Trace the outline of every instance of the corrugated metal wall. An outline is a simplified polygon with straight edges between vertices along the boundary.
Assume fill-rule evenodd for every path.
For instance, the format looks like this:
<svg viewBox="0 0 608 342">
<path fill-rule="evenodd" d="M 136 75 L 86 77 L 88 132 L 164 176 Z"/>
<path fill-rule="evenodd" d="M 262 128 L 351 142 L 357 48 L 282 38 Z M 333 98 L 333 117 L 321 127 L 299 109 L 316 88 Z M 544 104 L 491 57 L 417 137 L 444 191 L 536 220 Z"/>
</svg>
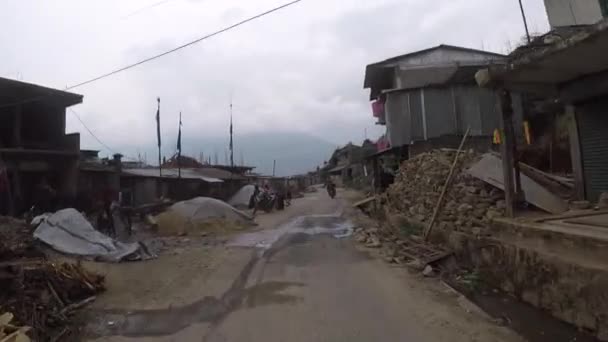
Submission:
<svg viewBox="0 0 608 342">
<path fill-rule="evenodd" d="M 456 131 L 456 117 L 454 111 L 454 103 L 452 100 L 452 95 L 451 88 L 427 88 L 423 90 L 424 92 L 424 98 L 426 121 L 427 128 L 426 131 L 427 135 L 426 138 L 429 139 L 439 137 L 448 134 L 454 134 Z"/>
<path fill-rule="evenodd" d="M 581 152 L 581 156 L 583 163 L 583 172 L 585 180 L 586 198 L 591 201 L 596 201 L 602 192 L 608 192 L 608 99 L 600 99 L 577 106 L 577 115 Z"/>
<path fill-rule="evenodd" d="M 444 135 L 459 135 L 464 133 L 466 129 L 470 124 L 472 136 L 491 136 L 493 132 L 498 126 L 499 118 L 495 95 L 492 91 L 474 86 L 456 86 L 443 88 L 426 88 L 422 90 L 417 90 L 394 92 L 387 95 L 386 107 L 387 135 L 393 147 L 407 145 L 414 141 L 420 141 L 440 137 Z M 521 110 L 516 109 L 519 113 L 521 118 Z"/>
<path fill-rule="evenodd" d="M 458 132 L 463 134 L 469 126 L 471 129 L 470 134 L 473 136 L 483 135 L 482 122 L 482 116 L 481 112 L 482 100 L 478 95 L 480 95 L 476 88 L 459 86 L 454 88 L 454 92 L 456 100 L 456 106 L 458 121 Z"/>
<path fill-rule="evenodd" d="M 421 91 L 419 90 L 408 91 L 409 97 L 409 102 L 411 125 L 411 140 L 416 141 L 424 140 L 424 133 L 422 114 L 422 106 Z"/>
<path fill-rule="evenodd" d="M 396 147 L 409 144 L 411 140 L 411 131 L 410 118 L 408 108 L 408 94 L 404 92 L 397 93 L 391 93 L 387 95 L 386 106 L 385 104 L 386 117 L 387 137 L 392 146 Z"/>
</svg>

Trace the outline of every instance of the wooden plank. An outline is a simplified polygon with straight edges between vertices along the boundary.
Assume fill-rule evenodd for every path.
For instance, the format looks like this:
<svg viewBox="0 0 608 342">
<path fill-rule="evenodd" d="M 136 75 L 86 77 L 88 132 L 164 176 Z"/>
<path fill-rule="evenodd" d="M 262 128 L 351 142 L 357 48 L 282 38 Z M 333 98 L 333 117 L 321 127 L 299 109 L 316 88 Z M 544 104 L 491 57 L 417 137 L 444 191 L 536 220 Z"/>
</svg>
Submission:
<svg viewBox="0 0 608 342">
<path fill-rule="evenodd" d="M 521 175 L 523 196 L 526 201 L 541 209 L 554 214 L 559 214 L 568 210 L 568 206 L 566 202 L 557 196 L 553 194 L 524 174 Z M 501 170 L 504 170 L 502 161 L 494 155 L 488 153 L 483 155 L 482 159 L 470 168 L 467 172 L 473 176 L 486 182 L 500 189 L 505 188 L 501 175 Z"/>
<path fill-rule="evenodd" d="M 502 88 L 498 93 L 498 100 L 501 119 L 500 122 L 499 120 L 502 139 L 500 147 L 502 160 L 505 161 L 502 163 L 503 183 L 502 189 L 505 191 L 506 211 L 506 217 L 514 217 L 514 208 L 515 194 L 513 172 L 514 157 L 513 156 L 513 136 L 511 136 L 512 129 L 512 115 L 513 113 L 510 93 Z"/>
<path fill-rule="evenodd" d="M 355 203 L 354 205 L 353 203 L 353 207 L 359 207 L 364 206 L 373 202 L 377 199 L 375 198 L 377 197 L 374 196 L 370 197 Z"/>
<path fill-rule="evenodd" d="M 443 201 L 452 180 L 455 168 L 458 162 L 460 155 L 470 131 L 470 125 L 466 131 L 462 139 L 458 149 L 454 157 L 454 159 L 449 171 L 449 173 L 445 181 L 443 186 L 442 191 L 437 202 L 433 215 L 425 231 L 423 236 L 425 241 L 427 240 L 431 233 L 435 222 L 439 213 L 443 206 Z"/>
</svg>

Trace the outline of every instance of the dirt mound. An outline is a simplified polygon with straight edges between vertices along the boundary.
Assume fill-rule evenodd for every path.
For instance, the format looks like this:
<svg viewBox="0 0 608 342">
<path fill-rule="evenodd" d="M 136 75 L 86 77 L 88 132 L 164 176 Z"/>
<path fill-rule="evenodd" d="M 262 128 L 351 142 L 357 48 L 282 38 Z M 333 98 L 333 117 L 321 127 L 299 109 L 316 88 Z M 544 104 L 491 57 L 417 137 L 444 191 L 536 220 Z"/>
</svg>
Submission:
<svg viewBox="0 0 608 342">
<path fill-rule="evenodd" d="M 445 182 L 456 153 L 454 150 L 441 149 L 424 153 L 402 163 L 394 183 L 381 198 L 387 217 L 399 216 L 400 221 L 406 220 L 410 225 L 418 225 L 425 224 L 431 219 L 443 186 Z M 481 157 L 472 151 L 465 151 L 460 157 L 454 173 L 454 178 L 445 199 L 445 204 L 439 214 L 436 226 L 442 229 L 471 232 L 475 233 L 488 224 L 492 218 L 503 216 L 505 205 L 503 192 L 469 175 L 465 171 Z"/>
<path fill-rule="evenodd" d="M 245 229 L 253 225 L 253 219 L 249 216 L 226 203 L 212 198 L 200 197 L 190 200 L 176 203 L 161 214 L 156 217 L 159 233 L 169 235 L 194 234 L 203 232 L 220 233 L 226 233 Z"/>
</svg>

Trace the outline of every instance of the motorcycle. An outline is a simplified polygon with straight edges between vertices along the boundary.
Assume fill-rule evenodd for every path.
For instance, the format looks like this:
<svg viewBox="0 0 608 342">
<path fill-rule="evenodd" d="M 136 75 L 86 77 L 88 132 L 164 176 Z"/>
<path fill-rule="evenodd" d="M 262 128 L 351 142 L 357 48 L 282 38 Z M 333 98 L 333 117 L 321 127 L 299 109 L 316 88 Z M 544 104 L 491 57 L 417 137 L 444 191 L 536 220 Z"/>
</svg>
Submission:
<svg viewBox="0 0 608 342">
<path fill-rule="evenodd" d="M 327 192 L 329 196 L 333 199 L 335 198 L 336 194 L 336 188 L 334 184 L 328 184 L 327 187 Z"/>
<path fill-rule="evenodd" d="M 265 191 L 262 191 L 259 195 L 257 200 L 258 204 L 257 203 L 258 208 L 268 213 L 272 211 L 274 208 L 276 204 L 277 200 L 276 195 Z"/>
</svg>

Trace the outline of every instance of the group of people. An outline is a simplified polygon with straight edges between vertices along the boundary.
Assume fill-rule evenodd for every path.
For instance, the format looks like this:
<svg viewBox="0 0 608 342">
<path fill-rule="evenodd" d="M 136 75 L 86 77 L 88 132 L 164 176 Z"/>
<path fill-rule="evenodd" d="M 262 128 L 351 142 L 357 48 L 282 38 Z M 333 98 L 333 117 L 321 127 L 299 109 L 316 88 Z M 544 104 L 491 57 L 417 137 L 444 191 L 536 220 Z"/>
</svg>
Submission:
<svg viewBox="0 0 608 342">
<path fill-rule="evenodd" d="M 258 184 L 254 186 L 254 191 L 251 196 L 249 202 L 249 209 L 253 209 L 253 215 L 255 215 L 259 209 L 269 212 L 273 209 L 282 210 L 287 206 L 291 206 L 292 193 L 288 186 L 284 191 L 276 191 L 272 189 L 268 183 L 265 183 L 261 188 Z"/>
</svg>

